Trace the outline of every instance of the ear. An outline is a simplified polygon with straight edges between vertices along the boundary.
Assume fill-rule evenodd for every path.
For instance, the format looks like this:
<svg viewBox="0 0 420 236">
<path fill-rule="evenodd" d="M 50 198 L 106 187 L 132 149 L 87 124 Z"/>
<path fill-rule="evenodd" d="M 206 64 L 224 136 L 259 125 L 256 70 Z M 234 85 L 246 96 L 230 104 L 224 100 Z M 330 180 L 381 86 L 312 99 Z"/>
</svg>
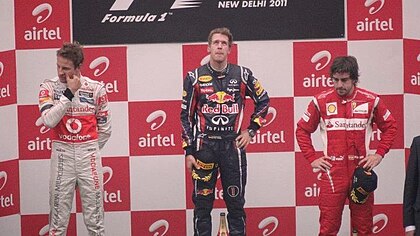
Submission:
<svg viewBox="0 0 420 236">
<path fill-rule="evenodd" d="M 207 50 L 208 53 L 210 53 L 210 45 L 208 45 Z"/>
</svg>

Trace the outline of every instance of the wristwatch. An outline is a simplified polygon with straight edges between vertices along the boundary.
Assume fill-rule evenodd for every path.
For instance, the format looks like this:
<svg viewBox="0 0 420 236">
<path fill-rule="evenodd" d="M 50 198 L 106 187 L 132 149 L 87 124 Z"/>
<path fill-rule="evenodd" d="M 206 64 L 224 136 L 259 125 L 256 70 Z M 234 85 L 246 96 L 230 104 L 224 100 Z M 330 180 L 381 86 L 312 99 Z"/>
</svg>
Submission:
<svg viewBox="0 0 420 236">
<path fill-rule="evenodd" d="M 248 129 L 248 134 L 249 134 L 252 139 L 256 134 L 255 130 L 251 129 Z"/>
</svg>

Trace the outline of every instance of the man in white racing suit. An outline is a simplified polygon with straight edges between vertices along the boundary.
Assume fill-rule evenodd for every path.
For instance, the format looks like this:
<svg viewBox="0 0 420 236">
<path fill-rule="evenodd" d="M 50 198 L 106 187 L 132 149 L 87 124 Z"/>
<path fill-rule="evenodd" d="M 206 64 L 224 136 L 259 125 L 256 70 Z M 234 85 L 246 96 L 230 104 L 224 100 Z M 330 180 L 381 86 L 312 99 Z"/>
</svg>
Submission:
<svg viewBox="0 0 420 236">
<path fill-rule="evenodd" d="M 111 134 L 111 118 L 106 91 L 102 83 L 80 75 L 80 68 L 84 59 L 82 46 L 78 43 L 73 43 L 65 43 L 57 52 L 57 77 L 45 80 L 40 86 L 39 99 L 39 107 L 44 125 L 53 130 L 50 178 L 50 200 L 49 235 L 66 235 L 74 195 L 74 191 L 77 185 L 80 192 L 84 219 L 89 235 L 104 235 L 103 178 L 101 159 L 99 152 L 108 140 Z"/>
</svg>

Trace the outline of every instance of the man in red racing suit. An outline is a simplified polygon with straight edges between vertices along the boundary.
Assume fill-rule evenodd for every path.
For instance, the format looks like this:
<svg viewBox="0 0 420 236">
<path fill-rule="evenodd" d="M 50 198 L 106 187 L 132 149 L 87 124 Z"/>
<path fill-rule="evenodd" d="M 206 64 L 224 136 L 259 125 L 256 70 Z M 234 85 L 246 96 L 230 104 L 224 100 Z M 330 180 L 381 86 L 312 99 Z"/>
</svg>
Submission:
<svg viewBox="0 0 420 236">
<path fill-rule="evenodd" d="M 358 80 L 358 67 L 356 58 L 349 56 L 347 57 L 339 57 L 335 59 L 330 69 L 330 75 L 334 83 L 334 88 L 316 95 L 310 103 L 306 111 L 297 124 L 296 135 L 297 141 L 305 157 L 314 169 L 320 169 L 323 173 L 319 184 L 321 189 L 319 198 L 320 218 L 320 230 L 319 235 L 337 235 L 341 225 L 342 212 L 351 187 L 353 172 L 358 165 L 369 171 L 378 165 L 393 143 L 396 133 L 396 122 L 392 115 L 378 95 L 372 92 L 356 87 Z M 351 213 L 351 225 L 353 232 L 357 232 L 359 236 L 372 234 L 373 221 L 372 216 L 373 194 L 372 192 L 364 204 L 357 204 L 350 200 L 349 205 Z M 318 158 L 312 144 L 311 135 L 319 127 L 324 146 L 323 152 L 324 156 Z M 381 133 L 381 139 L 375 154 L 371 154 L 369 148 L 373 124 L 375 122 Z"/>
<path fill-rule="evenodd" d="M 102 83 L 80 75 L 80 66 L 83 61 L 82 47 L 77 43 L 66 43 L 57 52 L 57 69 L 58 77 L 46 80 L 40 85 L 39 100 L 39 107 L 44 125 L 53 130 L 50 178 L 50 200 L 49 235 L 66 235 L 66 232 L 73 200 L 75 187 L 79 189 L 82 202 L 84 221 L 90 235 L 104 235 L 103 182 L 103 177 L 101 159 L 99 152 L 110 137 L 111 131 L 111 119 L 106 91 Z"/>
</svg>

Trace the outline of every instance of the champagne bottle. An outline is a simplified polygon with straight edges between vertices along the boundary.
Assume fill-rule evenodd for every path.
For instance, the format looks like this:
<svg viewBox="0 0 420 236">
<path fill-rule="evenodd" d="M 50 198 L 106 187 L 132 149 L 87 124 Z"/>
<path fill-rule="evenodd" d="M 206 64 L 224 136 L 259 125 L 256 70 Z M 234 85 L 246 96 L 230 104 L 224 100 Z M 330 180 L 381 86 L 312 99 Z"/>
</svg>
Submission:
<svg viewBox="0 0 420 236">
<path fill-rule="evenodd" d="M 220 213 L 220 221 L 218 233 L 217 235 L 220 236 L 229 236 L 228 230 L 227 227 L 227 223 L 226 216 L 224 212 Z"/>
</svg>

